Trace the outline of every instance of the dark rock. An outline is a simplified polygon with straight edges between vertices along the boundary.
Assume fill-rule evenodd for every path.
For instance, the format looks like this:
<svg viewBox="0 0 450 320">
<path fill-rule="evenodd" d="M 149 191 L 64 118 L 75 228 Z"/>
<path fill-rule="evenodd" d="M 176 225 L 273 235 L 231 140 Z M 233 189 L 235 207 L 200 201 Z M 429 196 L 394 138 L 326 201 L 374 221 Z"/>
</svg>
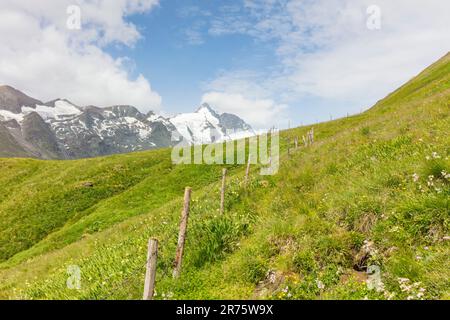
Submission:
<svg viewBox="0 0 450 320">
<path fill-rule="evenodd" d="M 36 104 L 42 104 L 42 102 L 36 99 L 32 98 L 10 86 L 0 86 L 0 109 L 6 110 L 14 113 L 19 114 L 22 106 L 28 106 L 34 108 Z"/>
</svg>

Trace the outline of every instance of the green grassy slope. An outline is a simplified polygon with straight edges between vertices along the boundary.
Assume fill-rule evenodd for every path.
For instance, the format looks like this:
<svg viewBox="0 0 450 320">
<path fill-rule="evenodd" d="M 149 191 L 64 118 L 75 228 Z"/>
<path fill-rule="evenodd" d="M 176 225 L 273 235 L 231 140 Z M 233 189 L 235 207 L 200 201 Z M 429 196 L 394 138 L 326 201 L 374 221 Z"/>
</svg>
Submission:
<svg viewBox="0 0 450 320">
<path fill-rule="evenodd" d="M 63 246 L 79 239 L 87 234 L 95 233 L 132 216 L 148 212 L 181 195 L 186 183 L 195 188 L 215 182 L 220 174 L 220 168 L 209 166 L 174 166 L 170 159 L 170 149 L 157 151 L 76 161 L 44 161 L 17 159 L 5 159 L 0 162 L 2 173 L 0 180 L 2 187 L 0 194 L 0 262 L 9 259 L 9 263 L 20 261 L 33 255 Z"/>
<path fill-rule="evenodd" d="M 228 183 L 226 215 L 218 215 L 219 178 L 220 166 L 171 166 L 169 150 L 164 150 L 69 162 L 47 162 L 17 159 L 0 161 L 0 260 L 0 298 L 65 299 L 140 299 L 142 292 L 146 244 L 150 236 L 161 240 L 157 282 L 157 298 L 190 298 L 359 299 L 363 298 L 386 299 L 450 299 L 449 243 L 450 145 L 450 54 L 361 115 L 315 125 L 316 142 L 313 146 L 296 150 L 289 156 L 285 151 L 287 138 L 304 135 L 311 127 L 304 127 L 282 132 L 283 148 L 280 171 L 276 176 L 262 177 L 253 167 L 251 185 L 247 191 L 242 188 L 243 168 L 234 167 Z M 194 194 L 182 277 L 176 281 L 171 278 L 171 266 L 175 250 L 182 192 L 185 185 L 193 186 Z M 67 266 L 77 264 L 82 270 L 82 290 L 70 290 L 66 288 Z M 371 291 L 366 284 L 366 266 L 378 266 L 383 286 Z M 85 182 L 93 182 L 93 187 L 84 186 Z"/>
</svg>

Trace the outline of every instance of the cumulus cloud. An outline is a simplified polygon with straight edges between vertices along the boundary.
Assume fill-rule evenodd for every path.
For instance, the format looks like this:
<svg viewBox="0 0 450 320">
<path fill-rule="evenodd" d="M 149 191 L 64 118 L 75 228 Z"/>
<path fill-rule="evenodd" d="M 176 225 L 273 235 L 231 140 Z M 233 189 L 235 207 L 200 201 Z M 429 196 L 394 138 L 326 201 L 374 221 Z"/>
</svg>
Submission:
<svg viewBox="0 0 450 320">
<path fill-rule="evenodd" d="M 448 17 L 450 3 L 437 0 L 427 1 L 426 5 L 421 0 L 401 1 L 380 0 L 376 2 L 381 14 L 381 23 L 379 31 L 367 28 L 367 9 L 374 1 L 363 0 L 356 3 L 350 0 L 323 0 L 312 3 L 306 7 L 302 7 L 300 2 L 293 1 L 286 6 L 292 20 L 292 32 L 281 39 L 278 51 L 283 60 L 283 64 L 291 70 L 289 78 L 299 94 L 311 94 L 326 98 L 351 101 L 355 103 L 372 104 L 411 78 L 450 50 L 450 24 Z M 340 10 L 332 10 L 333 6 Z M 314 47 L 317 50 L 307 50 Z"/>
<path fill-rule="evenodd" d="M 247 71 L 233 70 L 235 85 L 228 85 L 221 74 L 211 84 L 223 83 L 223 92 L 230 94 L 238 92 L 247 97 L 238 86 L 250 88 L 248 92 L 255 93 L 254 85 L 263 90 L 259 94 L 280 104 L 289 104 L 291 108 L 309 108 L 308 104 L 301 103 L 311 97 L 330 102 L 330 111 L 323 114 L 322 118 L 328 117 L 335 105 L 346 105 L 351 109 L 368 106 L 397 88 L 450 50 L 450 21 L 448 17 L 450 1 L 430 0 L 425 3 L 421 0 L 400 0 L 396 1 L 382 0 L 303 0 L 243 0 L 240 10 L 216 16 L 210 23 L 208 33 L 213 36 L 225 36 L 229 34 L 242 34 L 252 37 L 258 41 L 272 43 L 278 63 L 255 77 L 248 77 Z M 381 11 L 381 29 L 372 30 L 367 27 L 368 14 L 366 8 L 375 4 Z"/>
<path fill-rule="evenodd" d="M 93 104 L 103 106 L 118 104 L 132 104 L 144 111 L 160 108 L 161 98 L 152 88 L 148 80 L 142 74 L 131 80 L 128 72 L 125 57 L 115 59 L 104 50 L 106 45 L 119 45 L 132 46 L 141 38 L 136 26 L 126 21 L 126 17 L 133 14 L 145 12 L 158 4 L 158 0 L 119 0 L 115 1 L 99 0 L 80 0 L 75 2 L 81 10 L 81 30 L 72 30 L 67 28 L 68 6 L 73 5 L 74 1 L 66 0 L 28 1 L 21 0 L 0 0 L 0 37 L 2 41 L 0 48 L 0 83 L 12 85 L 41 100 L 50 100 L 58 97 L 67 98 L 80 105 Z"/>
<path fill-rule="evenodd" d="M 249 123 L 256 128 L 266 129 L 274 125 L 279 126 L 288 123 L 288 116 L 286 113 L 287 105 L 282 103 L 276 102 L 281 99 L 274 99 L 274 89 L 278 84 L 276 78 L 267 79 L 261 81 L 265 73 L 251 70 L 232 70 L 221 72 L 212 80 L 204 84 L 203 88 L 205 92 L 202 98 L 202 102 L 206 102 L 213 106 L 221 112 L 233 113 L 243 117 Z"/>
<path fill-rule="evenodd" d="M 207 103 L 213 106 L 217 111 L 237 114 L 247 122 L 251 124 L 254 128 L 263 129 L 269 124 L 275 124 L 277 119 L 281 122 L 281 115 L 286 106 L 284 105 L 276 104 L 272 99 L 249 99 L 241 94 L 221 92 L 208 92 L 202 96 L 202 103 Z"/>
</svg>

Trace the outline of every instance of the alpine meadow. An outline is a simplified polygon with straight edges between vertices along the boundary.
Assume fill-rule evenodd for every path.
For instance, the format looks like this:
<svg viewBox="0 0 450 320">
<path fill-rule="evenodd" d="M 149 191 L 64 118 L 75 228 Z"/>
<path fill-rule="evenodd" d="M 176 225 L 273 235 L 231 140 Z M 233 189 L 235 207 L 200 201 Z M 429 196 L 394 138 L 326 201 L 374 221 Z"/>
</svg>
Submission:
<svg viewBox="0 0 450 320">
<path fill-rule="evenodd" d="M 0 299 L 142 299 L 146 270 L 148 240 L 153 237 L 159 241 L 154 299 L 267 299 L 271 300 L 334 299 L 390 299 L 395 300 L 450 299 L 450 53 L 366 111 L 334 120 L 280 131 L 280 166 L 277 175 L 259 175 L 262 164 L 250 165 L 248 180 L 245 184 L 246 165 L 172 164 L 170 147 L 84 159 L 46 160 L 27 158 L 0 158 Z M 178 239 L 185 186 L 193 188 L 181 273 L 175 279 L 172 274 Z M 223 213 L 220 209 L 222 171 L 228 168 Z M 77 289 L 68 285 L 74 276 L 74 268 L 80 272 Z M 314 131 L 314 143 L 304 143 L 302 138 Z M 8 139 L 0 147 L 7 148 Z"/>
</svg>

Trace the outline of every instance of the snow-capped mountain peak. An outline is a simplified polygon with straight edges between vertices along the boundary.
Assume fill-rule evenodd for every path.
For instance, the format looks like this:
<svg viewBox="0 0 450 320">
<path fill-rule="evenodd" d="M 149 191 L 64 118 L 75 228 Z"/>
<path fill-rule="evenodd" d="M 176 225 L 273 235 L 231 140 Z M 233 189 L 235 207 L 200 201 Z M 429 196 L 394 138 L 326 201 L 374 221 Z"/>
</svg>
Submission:
<svg viewBox="0 0 450 320">
<path fill-rule="evenodd" d="M 14 88 L 0 86 L 0 127 L 6 128 L 8 136 L 2 137 L 0 130 L 0 142 L 4 139 L 10 140 L 14 138 L 21 149 L 26 149 L 30 156 L 45 158 L 79 158 L 143 150 L 159 147 L 167 147 L 178 143 L 181 136 L 188 144 L 210 143 L 248 136 L 255 134 L 249 125 L 237 116 L 229 114 L 220 114 L 207 104 L 202 104 L 194 113 L 184 113 L 169 118 L 150 112 L 146 114 L 141 113 L 137 108 L 127 105 L 118 105 L 102 108 L 94 106 L 78 106 L 65 99 L 57 99 L 45 103 L 27 96 Z"/>
<path fill-rule="evenodd" d="M 208 103 L 204 103 L 200 105 L 195 112 L 197 113 L 208 114 L 208 113 L 214 116 L 218 116 L 218 114 Z"/>
<path fill-rule="evenodd" d="M 169 120 L 175 126 L 178 131 L 183 137 L 185 142 L 193 144 L 204 143 L 210 143 L 233 139 L 236 134 L 242 137 L 254 135 L 254 133 L 250 126 L 237 116 L 233 116 L 241 121 L 238 123 L 231 121 L 223 121 L 228 118 L 227 114 L 219 114 L 208 104 L 204 103 L 193 113 L 186 113 L 177 115 Z M 241 126 L 242 122 L 245 126 Z"/>
</svg>

